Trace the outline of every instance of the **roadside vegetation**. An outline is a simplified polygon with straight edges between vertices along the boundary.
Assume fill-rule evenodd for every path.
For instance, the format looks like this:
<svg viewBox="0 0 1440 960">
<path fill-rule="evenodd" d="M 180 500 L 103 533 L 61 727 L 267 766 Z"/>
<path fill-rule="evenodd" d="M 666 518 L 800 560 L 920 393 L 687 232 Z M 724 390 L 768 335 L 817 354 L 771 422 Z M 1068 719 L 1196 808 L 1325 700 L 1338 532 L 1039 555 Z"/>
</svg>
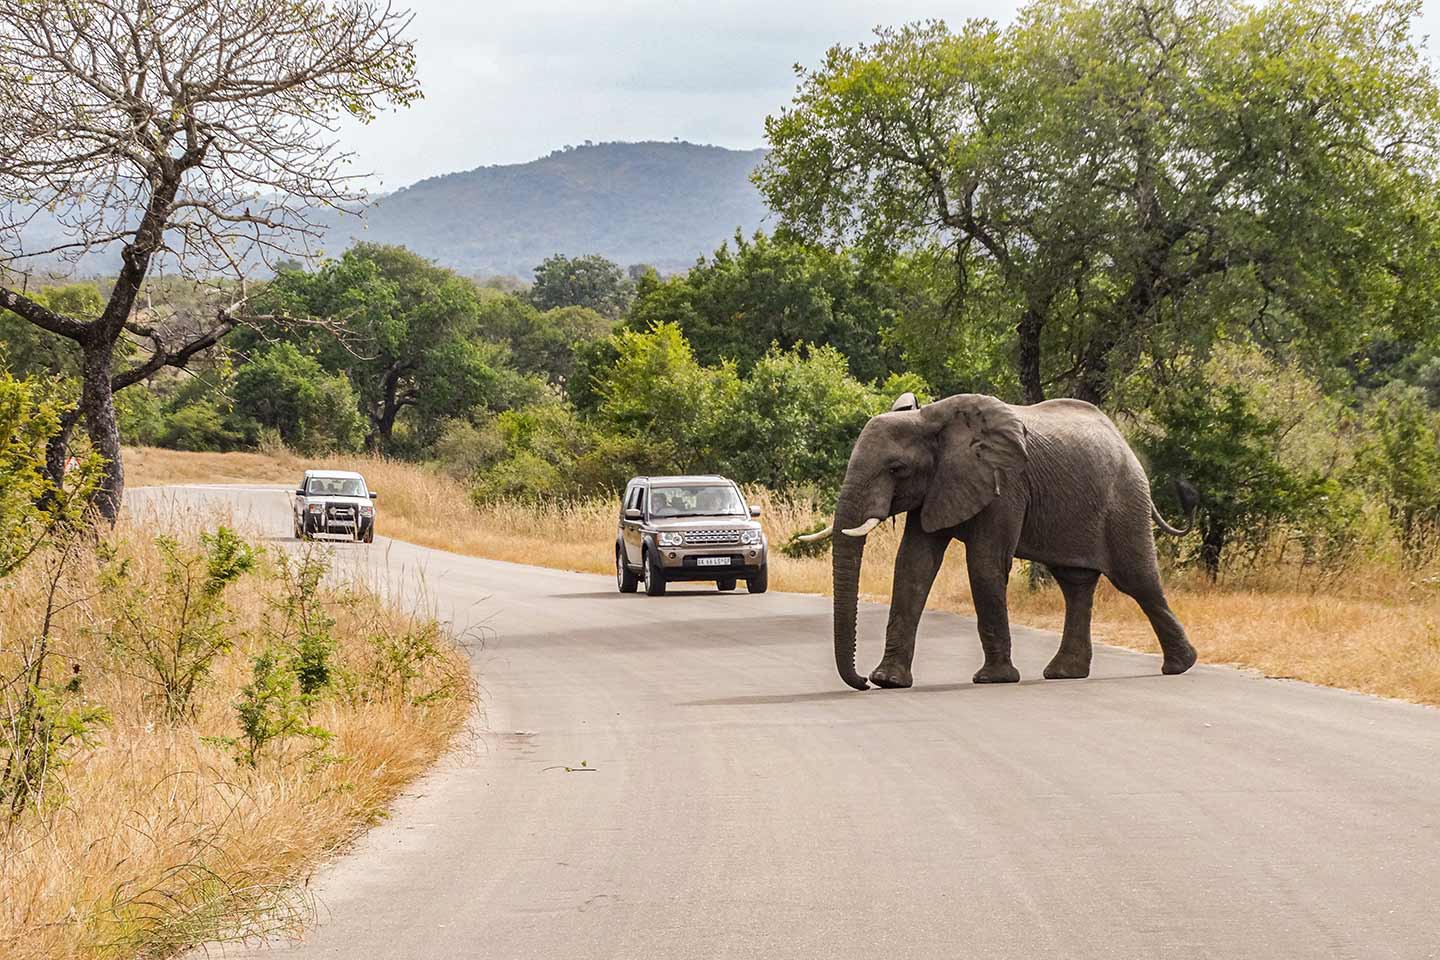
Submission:
<svg viewBox="0 0 1440 960">
<path fill-rule="evenodd" d="M 435 621 L 390 608 L 365 585 L 331 580 L 324 550 L 294 553 L 258 546 L 224 525 L 201 533 L 183 517 L 124 521 L 98 534 L 85 530 L 79 508 L 100 471 L 82 463 L 57 490 L 44 481 L 45 429 L 15 432 L 15 423 L 53 427 L 67 408 L 47 384 L 0 377 L 0 492 L 0 817 L 0 955 L 17 960 L 173 955 L 196 943 L 295 931 L 312 918 L 312 905 L 299 879 L 381 816 L 392 797 L 442 755 L 467 722 L 475 695 L 466 657 Z"/>
</svg>

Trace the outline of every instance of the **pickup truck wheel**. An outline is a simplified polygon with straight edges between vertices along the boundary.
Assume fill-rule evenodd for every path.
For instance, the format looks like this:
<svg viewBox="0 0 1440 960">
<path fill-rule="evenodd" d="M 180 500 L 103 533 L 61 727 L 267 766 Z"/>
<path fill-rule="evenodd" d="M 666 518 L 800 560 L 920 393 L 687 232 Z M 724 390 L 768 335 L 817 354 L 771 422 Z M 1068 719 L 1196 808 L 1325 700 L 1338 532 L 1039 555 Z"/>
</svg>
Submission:
<svg viewBox="0 0 1440 960">
<path fill-rule="evenodd" d="M 370 544 L 374 542 L 374 527 L 373 522 L 367 529 L 364 535 L 363 539 L 363 543 Z"/>
<path fill-rule="evenodd" d="M 635 593 L 638 587 L 639 579 L 636 574 L 629 569 L 628 565 L 624 562 L 621 548 L 617 545 L 615 554 L 617 586 L 620 593 Z"/>
<path fill-rule="evenodd" d="M 758 572 L 747 578 L 747 589 L 750 594 L 762 594 L 766 592 L 768 588 L 768 563 L 760 565 Z"/>
<path fill-rule="evenodd" d="M 664 595 L 666 588 L 666 582 L 664 570 L 651 551 L 647 549 L 645 555 L 646 572 L 645 577 L 645 591 L 648 596 L 659 596 Z"/>
<path fill-rule="evenodd" d="M 717 581 L 717 589 L 722 592 L 727 592 L 735 590 L 738 581 L 734 578 L 730 578 Z"/>
</svg>

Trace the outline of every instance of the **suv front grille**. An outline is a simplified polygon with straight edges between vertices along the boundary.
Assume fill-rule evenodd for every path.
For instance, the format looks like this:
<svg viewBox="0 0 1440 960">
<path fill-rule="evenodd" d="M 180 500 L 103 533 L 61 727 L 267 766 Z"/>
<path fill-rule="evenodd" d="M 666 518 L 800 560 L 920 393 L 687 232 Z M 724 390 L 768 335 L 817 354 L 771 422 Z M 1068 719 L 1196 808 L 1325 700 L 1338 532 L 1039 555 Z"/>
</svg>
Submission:
<svg viewBox="0 0 1440 960">
<path fill-rule="evenodd" d="M 739 542 L 740 536 L 740 530 L 731 529 L 727 530 L 693 530 L 684 532 L 684 537 L 686 545 L 706 545 L 735 544 Z"/>
</svg>

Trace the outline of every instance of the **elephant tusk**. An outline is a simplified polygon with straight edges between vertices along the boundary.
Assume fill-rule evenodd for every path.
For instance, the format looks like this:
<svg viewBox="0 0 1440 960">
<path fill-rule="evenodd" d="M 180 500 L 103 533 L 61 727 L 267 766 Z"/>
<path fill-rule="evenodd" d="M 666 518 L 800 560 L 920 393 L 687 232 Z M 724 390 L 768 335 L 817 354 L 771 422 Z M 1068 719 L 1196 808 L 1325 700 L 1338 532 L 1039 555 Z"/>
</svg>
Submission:
<svg viewBox="0 0 1440 960">
<path fill-rule="evenodd" d="M 861 525 L 853 528 L 843 529 L 841 532 L 848 536 L 857 537 L 865 537 L 881 522 L 881 518 L 871 518 Z"/>
<path fill-rule="evenodd" d="M 833 525 L 828 525 L 822 530 L 810 534 L 798 535 L 797 539 L 802 542 L 811 543 L 827 540 L 833 536 Z"/>
</svg>

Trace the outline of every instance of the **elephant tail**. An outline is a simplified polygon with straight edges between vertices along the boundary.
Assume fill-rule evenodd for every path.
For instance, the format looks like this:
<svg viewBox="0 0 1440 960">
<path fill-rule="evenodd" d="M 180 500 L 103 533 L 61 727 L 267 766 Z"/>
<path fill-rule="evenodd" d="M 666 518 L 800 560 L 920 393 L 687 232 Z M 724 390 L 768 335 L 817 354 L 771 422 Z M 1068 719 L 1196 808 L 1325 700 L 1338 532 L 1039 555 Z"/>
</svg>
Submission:
<svg viewBox="0 0 1440 960">
<path fill-rule="evenodd" d="M 1166 521 L 1152 501 L 1151 507 L 1152 519 L 1163 533 L 1173 536 L 1182 536 L 1189 533 L 1194 527 L 1195 514 L 1199 501 L 1199 495 L 1194 486 L 1184 480 L 1176 480 L 1177 493 L 1186 518 L 1183 527 L 1174 527 Z"/>
</svg>

